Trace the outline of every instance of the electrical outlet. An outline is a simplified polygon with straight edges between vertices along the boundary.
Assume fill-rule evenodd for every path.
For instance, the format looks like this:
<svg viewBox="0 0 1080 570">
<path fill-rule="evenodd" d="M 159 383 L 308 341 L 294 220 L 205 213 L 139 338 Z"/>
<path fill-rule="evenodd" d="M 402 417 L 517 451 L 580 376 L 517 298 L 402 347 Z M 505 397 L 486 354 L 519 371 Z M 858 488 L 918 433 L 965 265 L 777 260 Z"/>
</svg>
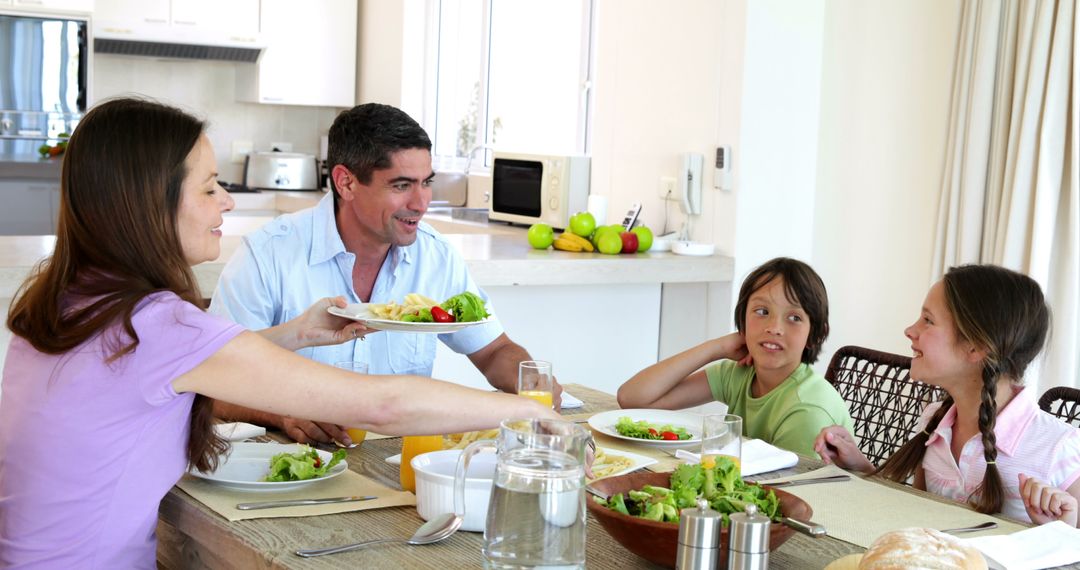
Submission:
<svg viewBox="0 0 1080 570">
<path fill-rule="evenodd" d="M 661 177 L 659 180 L 659 196 L 666 200 L 677 200 L 678 197 L 675 177 Z"/>
<path fill-rule="evenodd" d="M 240 140 L 232 141 L 230 162 L 234 164 L 243 164 L 245 160 L 246 155 L 250 154 L 253 150 L 253 145 L 252 141 Z"/>
</svg>

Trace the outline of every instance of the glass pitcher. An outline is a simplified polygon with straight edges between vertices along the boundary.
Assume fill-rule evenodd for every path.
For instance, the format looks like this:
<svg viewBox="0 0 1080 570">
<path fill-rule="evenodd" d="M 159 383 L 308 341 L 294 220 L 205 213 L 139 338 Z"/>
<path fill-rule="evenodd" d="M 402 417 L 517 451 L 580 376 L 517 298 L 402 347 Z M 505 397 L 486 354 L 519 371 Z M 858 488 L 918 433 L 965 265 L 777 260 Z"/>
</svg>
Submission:
<svg viewBox="0 0 1080 570">
<path fill-rule="evenodd" d="M 469 444 L 458 460 L 455 485 L 455 512 L 463 517 L 465 474 L 472 456 L 483 450 L 496 450 L 497 461 L 485 527 L 483 552 L 485 568 L 584 568 L 586 528 L 585 485 L 585 447 L 590 435 L 586 429 L 572 422 L 544 419 L 506 420 L 501 423 L 498 440 L 483 440 Z"/>
</svg>

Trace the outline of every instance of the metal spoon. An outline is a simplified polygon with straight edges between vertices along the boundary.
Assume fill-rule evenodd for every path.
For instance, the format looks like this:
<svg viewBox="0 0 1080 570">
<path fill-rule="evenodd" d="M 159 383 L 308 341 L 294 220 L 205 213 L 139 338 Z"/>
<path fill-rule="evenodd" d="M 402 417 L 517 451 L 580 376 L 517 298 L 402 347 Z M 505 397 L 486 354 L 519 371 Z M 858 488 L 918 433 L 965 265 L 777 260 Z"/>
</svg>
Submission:
<svg viewBox="0 0 1080 570">
<path fill-rule="evenodd" d="M 955 528 L 942 530 L 943 533 L 951 533 L 955 534 L 969 532 L 973 532 L 992 529 L 998 526 L 997 522 L 988 521 L 978 525 L 967 527 Z"/>
<path fill-rule="evenodd" d="M 421 545 L 434 543 L 443 540 L 453 534 L 461 525 L 463 521 L 462 517 L 453 513 L 446 513 L 432 519 L 421 525 L 411 538 L 406 539 L 402 538 L 376 539 L 342 546 L 316 549 L 304 549 L 296 550 L 295 554 L 302 557 L 314 557 L 350 551 L 360 549 L 371 545 L 392 542 L 402 542 L 412 545 Z"/>
</svg>

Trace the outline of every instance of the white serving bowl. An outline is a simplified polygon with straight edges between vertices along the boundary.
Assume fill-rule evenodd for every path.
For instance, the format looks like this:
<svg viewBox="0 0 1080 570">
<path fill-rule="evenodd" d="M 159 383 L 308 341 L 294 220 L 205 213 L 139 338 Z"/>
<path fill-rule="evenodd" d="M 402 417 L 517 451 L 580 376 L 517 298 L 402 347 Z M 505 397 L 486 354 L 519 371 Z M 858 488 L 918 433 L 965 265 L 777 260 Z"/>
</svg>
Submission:
<svg viewBox="0 0 1080 570">
<path fill-rule="evenodd" d="M 410 461 L 415 473 L 417 506 L 418 514 L 426 521 L 445 513 L 454 512 L 454 476 L 461 450 L 441 450 L 418 455 Z M 483 452 L 475 455 L 471 459 L 465 482 L 465 515 L 461 530 L 479 532 L 484 531 L 497 459 L 495 453 Z"/>
</svg>

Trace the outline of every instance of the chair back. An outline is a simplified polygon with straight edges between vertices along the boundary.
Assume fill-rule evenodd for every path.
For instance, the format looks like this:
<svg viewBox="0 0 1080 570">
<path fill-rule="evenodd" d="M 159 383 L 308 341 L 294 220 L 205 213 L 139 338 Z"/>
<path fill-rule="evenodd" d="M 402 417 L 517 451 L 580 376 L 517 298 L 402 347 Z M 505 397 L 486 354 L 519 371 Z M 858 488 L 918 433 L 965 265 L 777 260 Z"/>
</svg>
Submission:
<svg viewBox="0 0 1080 570">
<path fill-rule="evenodd" d="M 879 465 L 912 437 L 916 422 L 927 404 L 944 399 L 946 394 L 938 388 L 909 378 L 910 357 L 854 346 L 846 346 L 836 350 L 824 375 L 848 404 L 854 424 L 855 436 L 861 450 L 874 465 Z"/>
<path fill-rule="evenodd" d="M 1042 410 L 1053 415 L 1074 426 L 1080 428 L 1080 389 L 1060 386 L 1048 389 L 1040 398 L 1038 404 Z"/>
</svg>

